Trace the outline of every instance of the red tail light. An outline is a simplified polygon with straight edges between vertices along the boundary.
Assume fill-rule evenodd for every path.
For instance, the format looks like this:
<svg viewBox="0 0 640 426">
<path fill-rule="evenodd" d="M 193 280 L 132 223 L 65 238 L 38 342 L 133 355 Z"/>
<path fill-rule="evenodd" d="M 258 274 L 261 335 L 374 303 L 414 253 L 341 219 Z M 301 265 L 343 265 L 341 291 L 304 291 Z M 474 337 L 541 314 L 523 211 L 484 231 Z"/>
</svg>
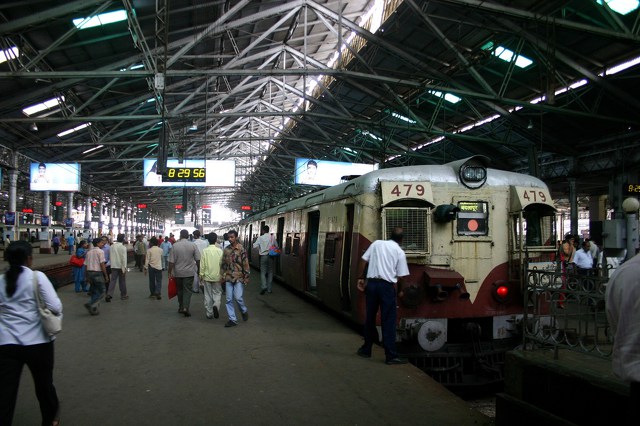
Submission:
<svg viewBox="0 0 640 426">
<path fill-rule="evenodd" d="M 496 301 L 500 303 L 506 303 L 510 300 L 511 294 L 511 290 L 509 284 L 505 281 L 498 281 L 493 284 L 494 288 L 493 289 L 493 296 Z"/>
</svg>

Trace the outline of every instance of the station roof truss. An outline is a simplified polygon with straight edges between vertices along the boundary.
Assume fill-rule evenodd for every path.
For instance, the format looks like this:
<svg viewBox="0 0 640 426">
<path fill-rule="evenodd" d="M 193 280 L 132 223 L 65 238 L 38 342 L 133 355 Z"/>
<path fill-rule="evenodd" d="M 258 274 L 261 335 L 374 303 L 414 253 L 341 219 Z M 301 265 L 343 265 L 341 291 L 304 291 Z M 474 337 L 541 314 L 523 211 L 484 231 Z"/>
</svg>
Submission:
<svg viewBox="0 0 640 426">
<path fill-rule="evenodd" d="M 204 204 L 218 203 L 237 210 L 247 204 L 260 211 L 318 188 L 293 184 L 294 160 L 299 157 L 372 164 L 387 167 L 420 164 L 440 164 L 480 153 L 491 158 L 493 167 L 537 175 L 561 193 L 569 176 L 579 179 L 585 192 L 605 193 L 608 178 L 621 170 L 637 170 L 640 158 L 636 140 L 640 132 L 640 12 L 636 6 L 622 12 L 614 2 L 594 0 L 269 0 L 79 0 L 64 2 L 46 0 L 30 2 L 8 1 L 0 5 L 0 137 L 2 167 L 21 170 L 20 187 L 28 179 L 28 162 L 80 162 L 82 169 L 82 193 L 102 199 L 149 203 L 160 213 L 170 215 L 182 200 L 181 188 L 143 187 L 143 158 L 158 158 L 158 148 L 165 147 L 169 157 L 232 160 L 237 164 L 235 187 L 189 189 Z"/>
</svg>

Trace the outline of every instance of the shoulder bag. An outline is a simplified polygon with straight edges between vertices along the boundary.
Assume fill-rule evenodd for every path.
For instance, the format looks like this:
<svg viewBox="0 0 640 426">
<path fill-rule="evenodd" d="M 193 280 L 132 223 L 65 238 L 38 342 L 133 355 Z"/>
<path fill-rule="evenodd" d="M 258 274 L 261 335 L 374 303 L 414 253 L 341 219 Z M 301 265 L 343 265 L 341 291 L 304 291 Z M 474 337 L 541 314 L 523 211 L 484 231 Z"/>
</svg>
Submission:
<svg viewBox="0 0 640 426">
<path fill-rule="evenodd" d="M 55 314 L 49 309 L 46 306 L 41 299 L 41 296 L 39 290 L 39 284 L 36 272 L 33 271 L 33 285 L 38 306 L 39 313 L 43 327 L 49 336 L 54 336 L 62 331 L 62 316 L 59 314 Z"/>
<path fill-rule="evenodd" d="M 74 254 L 70 257 L 69 264 L 72 266 L 79 267 L 83 267 L 85 259 L 83 258 L 85 257 L 79 257 Z"/>
<path fill-rule="evenodd" d="M 271 236 L 270 241 L 269 247 L 269 251 L 268 255 L 272 257 L 276 257 L 279 256 L 281 251 L 276 242 L 273 236 Z"/>
</svg>

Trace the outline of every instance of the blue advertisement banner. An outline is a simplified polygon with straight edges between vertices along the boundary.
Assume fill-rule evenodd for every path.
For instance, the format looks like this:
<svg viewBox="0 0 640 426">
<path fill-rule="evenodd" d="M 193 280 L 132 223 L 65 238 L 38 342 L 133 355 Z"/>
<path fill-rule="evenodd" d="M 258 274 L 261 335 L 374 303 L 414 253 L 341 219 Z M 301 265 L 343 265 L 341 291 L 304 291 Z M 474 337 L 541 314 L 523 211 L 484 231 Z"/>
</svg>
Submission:
<svg viewBox="0 0 640 426">
<path fill-rule="evenodd" d="M 84 229 L 90 229 L 91 227 L 91 221 L 86 221 L 85 219 L 84 224 Z"/>
<path fill-rule="evenodd" d="M 44 214 L 41 218 L 41 226 L 46 227 L 46 226 L 50 226 L 50 216 L 44 216 Z"/>
<path fill-rule="evenodd" d="M 64 223 L 65 228 L 72 228 L 73 226 L 74 219 L 72 218 L 65 218 Z"/>
<path fill-rule="evenodd" d="M 15 212 L 6 212 L 5 215 L 5 225 L 15 226 Z"/>
</svg>

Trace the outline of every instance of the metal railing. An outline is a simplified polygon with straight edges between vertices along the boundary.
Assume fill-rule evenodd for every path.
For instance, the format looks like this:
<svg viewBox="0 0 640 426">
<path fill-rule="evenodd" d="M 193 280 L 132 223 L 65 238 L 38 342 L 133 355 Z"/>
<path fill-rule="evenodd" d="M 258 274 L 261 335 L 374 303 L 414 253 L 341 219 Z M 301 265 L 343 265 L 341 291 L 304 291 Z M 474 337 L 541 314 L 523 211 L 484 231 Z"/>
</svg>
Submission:
<svg viewBox="0 0 640 426">
<path fill-rule="evenodd" d="M 589 275 L 577 274 L 555 263 L 551 269 L 530 269 L 525 272 L 525 312 L 523 323 L 524 348 L 530 350 L 541 348 L 567 349 L 605 358 L 611 357 L 613 339 L 610 335 L 608 322 L 606 317 L 604 297 L 605 285 L 608 280 L 608 269 L 589 269 Z"/>
</svg>

